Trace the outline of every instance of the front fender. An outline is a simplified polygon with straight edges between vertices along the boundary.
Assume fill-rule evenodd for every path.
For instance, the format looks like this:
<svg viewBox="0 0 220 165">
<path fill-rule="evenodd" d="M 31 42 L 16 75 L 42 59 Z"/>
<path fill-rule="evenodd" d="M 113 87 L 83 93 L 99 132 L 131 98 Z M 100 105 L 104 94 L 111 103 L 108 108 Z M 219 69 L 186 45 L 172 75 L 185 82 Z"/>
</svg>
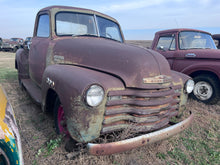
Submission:
<svg viewBox="0 0 220 165">
<path fill-rule="evenodd" d="M 212 61 L 210 62 L 206 61 L 205 63 L 201 62 L 197 64 L 195 64 L 188 66 L 181 71 L 181 72 L 185 74 L 190 75 L 195 72 L 200 71 L 206 71 L 211 72 L 218 76 L 219 80 L 220 78 L 220 68 L 219 61 Z"/>
<path fill-rule="evenodd" d="M 183 112 L 185 109 L 188 97 L 188 93 L 187 95 L 186 92 L 184 90 L 185 82 L 186 84 L 187 80 L 191 79 L 190 77 L 180 72 L 172 71 L 172 75 L 174 87 L 175 90 L 177 90 L 179 85 L 180 87 L 181 85 L 181 91 L 178 92 L 181 92 L 180 98 L 179 109 L 178 116 L 180 116 L 184 113 Z"/>
<path fill-rule="evenodd" d="M 77 140 L 79 142 L 88 142 L 100 136 L 101 126 L 102 128 L 103 117 L 105 110 L 105 103 L 107 99 L 107 93 L 111 90 L 115 90 L 124 89 L 123 83 L 117 78 L 107 74 L 92 70 L 75 66 L 69 65 L 57 65 L 49 65 L 45 71 L 43 77 L 42 85 L 43 93 L 43 107 L 45 107 L 46 95 L 47 91 L 52 88 L 57 94 L 63 106 L 65 115 L 67 119 L 67 127 L 69 132 L 73 139 Z M 86 104 L 84 100 L 84 96 L 86 91 L 92 84 L 98 84 L 102 86 L 105 92 L 105 97 L 103 102 L 99 106 L 95 107 L 91 107 Z"/>
</svg>

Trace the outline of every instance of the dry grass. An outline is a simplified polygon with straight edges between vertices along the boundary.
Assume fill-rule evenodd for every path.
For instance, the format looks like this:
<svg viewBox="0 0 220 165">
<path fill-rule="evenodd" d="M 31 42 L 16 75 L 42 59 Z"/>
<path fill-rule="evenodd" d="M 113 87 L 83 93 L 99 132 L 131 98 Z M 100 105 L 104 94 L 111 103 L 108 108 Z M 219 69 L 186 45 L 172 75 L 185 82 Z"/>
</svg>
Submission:
<svg viewBox="0 0 220 165">
<path fill-rule="evenodd" d="M 126 43 L 129 44 L 135 45 L 140 47 L 149 48 L 151 47 L 152 41 L 153 40 L 127 40 Z"/>
<path fill-rule="evenodd" d="M 70 153 L 65 151 L 65 145 L 66 137 L 61 137 L 56 135 L 53 126 L 53 122 L 51 114 L 46 114 L 42 113 L 41 108 L 35 105 L 25 91 L 21 91 L 18 85 L 16 70 L 14 68 L 14 62 L 15 54 L 11 53 L 0 52 L 0 82 L 7 92 L 9 99 L 14 109 L 16 117 L 19 127 L 22 140 L 22 144 L 25 164 L 41 165 L 54 164 L 75 164 L 82 165 L 86 164 L 103 165 L 117 164 L 118 165 L 131 165 L 154 164 L 218 164 L 220 160 L 220 105 L 210 105 L 210 106 L 197 102 L 193 100 L 189 100 L 187 106 L 187 110 L 191 110 L 195 115 L 194 121 L 191 127 L 185 131 L 167 140 L 129 151 L 124 153 L 107 156 L 99 156 L 99 157 L 88 155 L 87 153 L 81 152 L 76 158 L 74 152 Z M 127 136 L 130 132 L 123 132 Z"/>
</svg>

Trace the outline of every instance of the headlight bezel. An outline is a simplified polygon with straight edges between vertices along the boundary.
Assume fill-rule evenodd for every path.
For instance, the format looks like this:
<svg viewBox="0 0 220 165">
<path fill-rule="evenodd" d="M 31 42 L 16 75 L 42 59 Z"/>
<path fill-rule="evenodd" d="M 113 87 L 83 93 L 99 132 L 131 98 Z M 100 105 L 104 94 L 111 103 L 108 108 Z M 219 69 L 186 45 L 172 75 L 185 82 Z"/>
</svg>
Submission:
<svg viewBox="0 0 220 165">
<path fill-rule="evenodd" d="M 100 105 L 103 101 L 105 96 L 105 91 L 104 89 L 101 85 L 97 84 L 92 84 L 86 89 L 85 94 L 85 102 L 88 106 L 92 107 L 96 107 Z M 98 94 L 96 93 L 100 94 L 99 96 L 95 96 L 95 94 Z M 92 91 L 94 95 L 92 97 Z"/>
<path fill-rule="evenodd" d="M 192 93 L 194 89 L 195 83 L 192 79 L 188 79 L 184 85 L 184 91 L 187 95 L 188 94 Z"/>
</svg>

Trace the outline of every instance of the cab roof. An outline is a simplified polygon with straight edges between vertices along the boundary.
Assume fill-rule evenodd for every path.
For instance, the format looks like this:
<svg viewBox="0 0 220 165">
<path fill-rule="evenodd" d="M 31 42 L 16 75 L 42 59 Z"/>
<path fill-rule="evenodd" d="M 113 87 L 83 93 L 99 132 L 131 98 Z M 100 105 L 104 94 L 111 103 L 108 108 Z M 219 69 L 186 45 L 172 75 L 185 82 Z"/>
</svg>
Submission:
<svg viewBox="0 0 220 165">
<path fill-rule="evenodd" d="M 195 29 L 185 28 L 180 28 L 176 29 L 171 29 L 159 31 L 158 30 L 157 34 L 166 33 L 178 32 L 185 31 L 192 31 L 206 33 L 210 35 L 212 35 L 208 32 L 204 31 Z"/>
<path fill-rule="evenodd" d="M 118 23 L 117 20 L 109 16 L 99 12 L 89 9 L 75 7 L 65 6 L 47 6 L 49 7 L 42 8 L 38 13 L 46 11 L 53 11 L 51 10 L 61 11 L 65 10 L 65 11 L 80 12 L 91 14 L 93 14 L 108 18 L 109 19 L 113 20 L 113 21 Z"/>
</svg>

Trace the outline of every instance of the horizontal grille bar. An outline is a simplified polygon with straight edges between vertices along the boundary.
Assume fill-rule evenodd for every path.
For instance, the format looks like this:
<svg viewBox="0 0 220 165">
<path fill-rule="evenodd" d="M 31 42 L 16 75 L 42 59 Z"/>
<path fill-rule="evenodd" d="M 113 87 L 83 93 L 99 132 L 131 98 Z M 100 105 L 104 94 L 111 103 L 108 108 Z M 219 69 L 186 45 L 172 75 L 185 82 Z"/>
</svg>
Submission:
<svg viewBox="0 0 220 165">
<path fill-rule="evenodd" d="M 119 100 L 107 101 L 109 102 L 105 105 L 109 106 L 114 105 L 119 105 L 124 104 L 129 105 L 144 106 L 142 107 L 150 106 L 161 105 L 169 103 L 174 99 L 171 97 L 164 97 L 166 98 L 154 99 L 146 98 L 142 100 L 134 98 L 135 99 L 125 99 Z"/>
<path fill-rule="evenodd" d="M 125 129 L 131 129 L 132 131 L 143 132 L 147 132 L 153 130 L 158 129 L 162 127 L 163 127 L 169 123 L 169 119 L 167 118 L 165 118 L 161 120 L 156 123 L 139 124 L 132 124 L 128 122 L 123 121 L 113 124 L 115 125 L 106 126 L 103 128 L 101 133 L 107 133 L 120 130 Z"/>
</svg>

